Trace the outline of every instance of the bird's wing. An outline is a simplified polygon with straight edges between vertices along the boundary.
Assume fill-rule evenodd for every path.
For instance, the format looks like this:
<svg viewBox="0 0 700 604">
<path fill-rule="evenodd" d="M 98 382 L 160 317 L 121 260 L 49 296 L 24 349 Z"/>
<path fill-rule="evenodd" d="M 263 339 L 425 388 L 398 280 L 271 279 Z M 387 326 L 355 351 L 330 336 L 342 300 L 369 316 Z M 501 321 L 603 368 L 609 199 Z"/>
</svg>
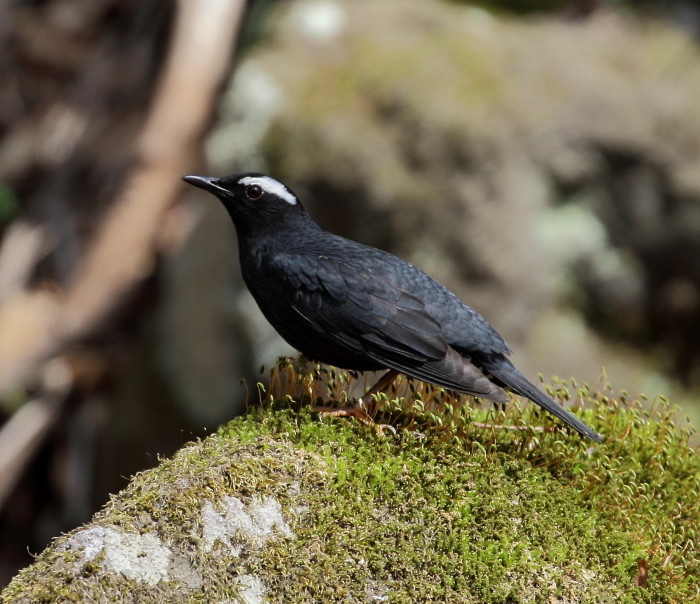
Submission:
<svg viewBox="0 0 700 604">
<path fill-rule="evenodd" d="M 440 324 L 431 316 L 420 298 L 388 281 L 370 269 L 320 255 L 313 256 L 280 254 L 273 260 L 274 269 L 286 287 L 285 298 L 291 299 L 293 308 L 308 323 L 309 327 L 329 340 L 354 352 L 365 355 L 378 363 L 406 374 L 444 387 L 497 400 L 503 400 L 502 393 L 473 365 L 449 346 L 443 336 Z"/>
<path fill-rule="evenodd" d="M 312 327 L 332 340 L 366 352 L 374 352 L 388 359 L 417 363 L 441 359 L 446 355 L 447 346 L 438 323 L 425 311 L 423 303 L 410 293 L 392 285 L 374 273 L 341 261 L 321 256 L 296 256 L 280 255 L 275 260 L 283 265 L 278 274 L 289 284 L 292 304 L 296 311 L 307 320 Z"/>
</svg>

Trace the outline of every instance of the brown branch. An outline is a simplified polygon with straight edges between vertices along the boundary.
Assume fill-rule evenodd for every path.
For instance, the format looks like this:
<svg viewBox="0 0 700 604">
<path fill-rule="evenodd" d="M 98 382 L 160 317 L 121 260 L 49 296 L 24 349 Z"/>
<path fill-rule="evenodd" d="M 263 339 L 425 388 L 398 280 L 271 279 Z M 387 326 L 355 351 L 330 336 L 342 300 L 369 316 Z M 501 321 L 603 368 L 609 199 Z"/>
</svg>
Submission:
<svg viewBox="0 0 700 604">
<path fill-rule="evenodd" d="M 0 304 L 13 293 L 24 289 L 28 284 L 31 274 L 37 263 L 48 251 L 46 241 L 45 229 L 38 226 L 32 226 L 19 218 L 8 227 L 0 247 Z"/>
<path fill-rule="evenodd" d="M 137 145 L 137 163 L 130 180 L 101 225 L 83 262 L 64 293 L 21 289 L 43 247 L 26 235 L 13 243 L 13 248 L 29 247 L 32 254 L 27 266 L 18 267 L 5 281 L 0 310 L 0 396 L 34 382 L 39 382 L 39 396 L 25 405 L 8 421 L 0 433 L 0 506 L 58 416 L 67 389 L 50 387 L 44 378 L 52 365 L 45 364 L 83 337 L 99 329 L 152 271 L 161 236 L 161 228 L 180 191 L 180 176 L 189 170 L 199 156 L 200 143 L 206 132 L 219 90 L 227 74 L 236 36 L 245 8 L 245 0 L 180 0 L 170 51 L 155 98 Z"/>
<path fill-rule="evenodd" d="M 76 278 L 75 286 L 69 291 L 64 308 L 64 315 L 71 331 L 80 333 L 90 329 L 112 310 L 114 296 L 121 296 L 151 273 L 156 242 L 165 212 L 173 202 L 181 188 L 180 176 L 193 164 L 211 115 L 217 93 L 227 72 L 235 33 L 238 29 L 244 6 L 244 1 L 212 0 L 196 2 L 181 0 L 172 48 L 151 114 L 145 126 L 138 145 L 142 165 L 134 174 L 123 196 L 106 219 L 96 244 Z"/>
<path fill-rule="evenodd" d="M 73 383 L 73 376 L 66 359 L 56 359 L 45 366 L 42 378 L 42 395 L 23 404 L 4 426 L 0 432 L 0 509 L 24 472 L 25 465 L 33 458 L 35 452 L 59 416 L 61 409 Z"/>
<path fill-rule="evenodd" d="M 137 146 L 137 167 L 102 224 L 74 279 L 63 294 L 40 291 L 24 291 L 8 298 L 0 308 L 0 395 L 23 386 L 37 374 L 42 364 L 82 337 L 98 329 L 153 269 L 160 225 L 180 192 L 180 176 L 199 158 L 199 147 L 208 125 L 217 94 L 227 74 L 233 46 L 245 5 L 244 0 L 180 0 L 170 50 L 154 102 Z"/>
</svg>

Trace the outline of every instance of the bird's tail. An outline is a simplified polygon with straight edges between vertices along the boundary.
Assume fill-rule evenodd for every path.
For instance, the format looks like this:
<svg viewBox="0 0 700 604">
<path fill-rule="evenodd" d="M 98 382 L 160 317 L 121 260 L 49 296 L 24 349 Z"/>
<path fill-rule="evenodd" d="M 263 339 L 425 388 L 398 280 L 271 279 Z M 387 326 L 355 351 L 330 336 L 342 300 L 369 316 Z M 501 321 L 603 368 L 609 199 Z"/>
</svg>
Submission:
<svg viewBox="0 0 700 604">
<path fill-rule="evenodd" d="M 598 442 L 602 441 L 602 437 L 572 414 L 533 385 L 508 361 L 504 359 L 506 362 L 488 368 L 488 373 L 505 387 L 522 396 L 526 397 L 570 426 L 582 435 Z"/>
</svg>

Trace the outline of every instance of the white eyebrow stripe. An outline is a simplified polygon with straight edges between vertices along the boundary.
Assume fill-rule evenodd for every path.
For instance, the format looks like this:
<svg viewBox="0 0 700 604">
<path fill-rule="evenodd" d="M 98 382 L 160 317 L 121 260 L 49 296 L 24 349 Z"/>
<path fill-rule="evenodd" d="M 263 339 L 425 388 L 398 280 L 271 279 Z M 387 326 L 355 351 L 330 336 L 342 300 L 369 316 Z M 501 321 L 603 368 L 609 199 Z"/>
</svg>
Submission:
<svg viewBox="0 0 700 604">
<path fill-rule="evenodd" d="M 265 191 L 274 194 L 291 205 L 297 205 L 297 198 L 288 190 L 284 184 L 270 177 L 265 176 L 255 177 L 249 176 L 240 179 L 238 183 L 246 186 L 251 185 L 258 185 Z"/>
</svg>

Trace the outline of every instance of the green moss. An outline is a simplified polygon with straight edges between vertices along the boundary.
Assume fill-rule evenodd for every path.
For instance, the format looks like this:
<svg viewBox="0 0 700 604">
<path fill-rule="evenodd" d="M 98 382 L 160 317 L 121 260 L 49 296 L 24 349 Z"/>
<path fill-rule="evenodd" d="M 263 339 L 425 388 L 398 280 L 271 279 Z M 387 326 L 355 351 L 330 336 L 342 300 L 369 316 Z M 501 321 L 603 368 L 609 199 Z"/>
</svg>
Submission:
<svg viewBox="0 0 700 604">
<path fill-rule="evenodd" d="M 698 577 L 697 534 L 700 464 L 697 452 L 687 446 L 690 430 L 678 430 L 668 404 L 660 399 L 649 412 L 623 394 L 614 397 L 555 382 L 549 389 L 560 398 L 576 398 L 586 406 L 585 419 L 605 435 L 605 444 L 595 446 L 566 431 L 531 407 L 514 403 L 498 414 L 425 385 L 405 381 L 385 399 L 375 419 L 395 426 L 397 434 L 343 419 L 319 418 L 307 404 L 319 397 L 340 396 L 352 386 L 352 376 L 315 366 L 282 362 L 274 371 L 262 405 L 222 427 L 215 435 L 184 447 L 175 457 L 140 475 L 97 516 L 93 523 L 134 533 L 154 533 L 202 575 L 196 590 L 172 579 L 151 588 L 103 571 L 100 558 L 80 567 L 75 552 L 60 552 L 61 538 L 7 588 L 4 601 L 83 601 L 99 593 L 156 598 L 213 601 L 236 597 L 238 576 L 260 577 L 271 598 L 280 601 L 360 601 L 387 596 L 389 601 L 538 602 L 559 598 L 568 601 L 690 601 L 699 594 L 690 577 Z M 238 556 L 225 547 L 203 548 L 201 508 L 205 502 L 220 502 L 228 495 L 248 502 L 268 496 L 279 502 L 295 538 L 275 538 L 260 548 L 244 542 Z M 648 580 L 644 586 L 634 586 L 640 559 L 648 565 Z M 474 420 L 513 427 L 529 426 L 525 430 L 474 427 Z"/>
</svg>

